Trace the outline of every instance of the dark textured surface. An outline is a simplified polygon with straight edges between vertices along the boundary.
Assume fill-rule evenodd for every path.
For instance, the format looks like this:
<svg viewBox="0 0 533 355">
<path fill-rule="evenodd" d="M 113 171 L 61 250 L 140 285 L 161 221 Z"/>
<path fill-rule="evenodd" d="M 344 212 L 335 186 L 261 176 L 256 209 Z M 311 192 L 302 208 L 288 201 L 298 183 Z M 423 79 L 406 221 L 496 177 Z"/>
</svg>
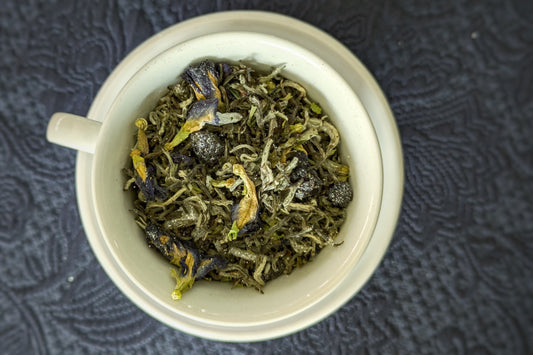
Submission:
<svg viewBox="0 0 533 355">
<path fill-rule="evenodd" d="M 533 354 L 533 3 L 529 1 L 329 1 L 52 1 L 2 0 L 0 16 L 0 354 L 149 353 L 216 353 L 463 354 Z M 45 129 L 52 112 L 63 111 L 84 115 L 109 72 L 135 47 L 154 33 L 183 20 L 212 11 L 247 8 L 278 11 L 314 24 L 343 42 L 367 65 L 387 95 L 401 131 L 406 171 L 405 199 L 397 230 L 386 258 L 363 290 L 336 313 L 302 332 L 279 339 L 251 344 L 227 344 L 195 338 L 164 326 L 143 313 L 125 298 L 103 272 L 87 243 L 75 204 L 75 152 L 45 142 Z"/>
</svg>

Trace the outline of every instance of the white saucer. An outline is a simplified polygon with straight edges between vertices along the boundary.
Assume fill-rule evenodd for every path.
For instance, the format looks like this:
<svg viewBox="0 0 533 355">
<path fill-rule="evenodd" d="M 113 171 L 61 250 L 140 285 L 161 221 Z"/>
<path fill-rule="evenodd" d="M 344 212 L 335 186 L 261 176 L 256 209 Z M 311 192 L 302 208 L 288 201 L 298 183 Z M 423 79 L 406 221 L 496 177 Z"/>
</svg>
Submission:
<svg viewBox="0 0 533 355">
<path fill-rule="evenodd" d="M 325 299 L 297 316 L 257 327 L 235 329 L 223 326 L 207 326 L 193 319 L 173 319 L 155 304 L 150 311 L 155 318 L 182 331 L 198 336 L 217 340 L 232 341 L 256 341 L 279 337 L 305 328 L 321 320 L 334 312 L 353 297 L 362 287 L 378 266 L 387 249 L 395 229 L 401 206 L 404 180 L 403 162 L 400 139 L 394 118 L 385 97 L 372 76 L 354 55 L 335 39 L 314 27 L 289 17 L 276 14 L 253 11 L 232 11 L 201 16 L 175 25 L 151 37 L 128 55 L 107 79 L 93 102 L 87 117 L 97 120 L 105 116 L 112 103 L 108 98 L 114 98 L 127 82 L 118 78 L 129 78 L 149 61 L 162 52 L 184 41 L 207 34 L 229 31 L 243 31 L 264 33 L 295 42 L 317 54 L 339 72 L 358 95 L 373 123 L 382 153 L 384 183 L 382 204 L 376 227 L 370 243 L 357 266 L 343 283 Z M 92 165 L 92 155 L 80 152 L 77 157 L 76 180 L 79 211 L 89 242 L 96 255 L 108 253 L 94 213 L 90 180 Z M 100 263 L 121 290 L 134 288 L 115 263 L 99 259 Z M 137 303 L 141 300 L 131 297 L 132 302 Z"/>
</svg>

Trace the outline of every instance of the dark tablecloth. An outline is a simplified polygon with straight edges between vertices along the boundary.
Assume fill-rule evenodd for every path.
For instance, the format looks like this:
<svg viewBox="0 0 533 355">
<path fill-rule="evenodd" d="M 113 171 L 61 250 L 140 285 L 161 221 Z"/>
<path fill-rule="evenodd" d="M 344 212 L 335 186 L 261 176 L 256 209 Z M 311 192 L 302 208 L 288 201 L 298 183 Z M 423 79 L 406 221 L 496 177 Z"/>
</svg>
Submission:
<svg viewBox="0 0 533 355">
<path fill-rule="evenodd" d="M 533 354 L 533 1 L 381 1 L 51 1 L 3 0 L 0 10 L 0 354 L 163 353 L 289 353 L 389 354 Z M 299 333 L 266 342 L 234 344 L 196 338 L 165 326 L 135 307 L 112 283 L 98 263 L 87 242 L 77 211 L 75 191 L 75 152 L 46 142 L 45 131 L 49 117 L 58 110 L 85 115 L 99 88 L 114 67 L 141 42 L 166 27 L 201 14 L 230 9 L 257 9 L 284 13 L 313 24 L 340 40 L 362 60 L 379 82 L 389 100 L 399 126 L 404 151 L 406 186 L 401 216 L 390 249 L 371 280 L 345 306 L 321 322 Z"/>
</svg>

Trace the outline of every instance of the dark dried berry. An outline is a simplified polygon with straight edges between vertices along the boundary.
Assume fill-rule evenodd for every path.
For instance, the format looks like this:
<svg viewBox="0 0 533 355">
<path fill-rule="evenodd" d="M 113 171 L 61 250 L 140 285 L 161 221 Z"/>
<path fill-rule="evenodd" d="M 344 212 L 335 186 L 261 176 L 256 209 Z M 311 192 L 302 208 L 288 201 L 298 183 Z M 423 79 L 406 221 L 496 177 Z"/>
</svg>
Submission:
<svg viewBox="0 0 533 355">
<path fill-rule="evenodd" d="M 288 156 L 288 160 L 292 160 L 294 157 L 298 158 L 298 162 L 296 166 L 292 171 L 290 175 L 291 182 L 295 182 L 306 177 L 308 172 L 309 166 L 309 160 L 307 156 L 304 152 L 300 151 L 296 151 Z"/>
<path fill-rule="evenodd" d="M 308 170 L 305 168 L 300 167 L 296 166 L 292 171 L 290 175 L 290 178 L 291 182 L 295 182 L 301 179 L 303 179 L 307 176 Z"/>
<path fill-rule="evenodd" d="M 193 159 L 190 157 L 186 155 L 178 153 L 177 151 L 174 151 L 170 153 L 174 164 L 178 165 L 178 167 L 182 169 L 187 168 L 189 168 L 193 166 Z"/>
<path fill-rule="evenodd" d="M 300 200 L 304 200 L 310 197 L 317 195 L 321 191 L 322 185 L 322 181 L 318 175 L 315 170 L 308 170 L 306 175 L 300 182 L 295 194 L 295 197 Z"/>
<path fill-rule="evenodd" d="M 211 132 L 205 131 L 199 131 L 191 134 L 192 145 L 192 149 L 195 154 L 202 162 L 210 164 L 215 164 L 223 156 L 224 152 L 224 147 L 217 135 Z"/>
<path fill-rule="evenodd" d="M 347 182 L 336 182 L 329 187 L 327 195 L 328 200 L 335 206 L 343 208 L 347 207 L 349 203 L 353 198 L 353 191 L 351 185 Z"/>
<path fill-rule="evenodd" d="M 294 151 L 293 153 L 289 154 L 288 159 L 291 160 L 296 157 L 297 159 L 298 157 L 298 162 L 297 166 L 300 167 L 305 168 L 309 167 L 309 159 L 306 153 L 302 151 Z"/>
</svg>

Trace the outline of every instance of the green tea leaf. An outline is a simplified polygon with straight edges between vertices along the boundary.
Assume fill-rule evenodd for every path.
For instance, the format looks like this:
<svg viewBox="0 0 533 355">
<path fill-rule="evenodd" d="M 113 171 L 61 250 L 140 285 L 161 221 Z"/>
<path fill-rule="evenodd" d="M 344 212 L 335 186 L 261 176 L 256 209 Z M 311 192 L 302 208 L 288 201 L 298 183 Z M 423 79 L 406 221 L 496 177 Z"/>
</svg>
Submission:
<svg viewBox="0 0 533 355">
<path fill-rule="evenodd" d="M 310 106 L 311 111 L 312 111 L 317 114 L 321 114 L 322 112 L 322 110 L 320 106 L 314 102 L 312 102 Z"/>
<path fill-rule="evenodd" d="M 237 223 L 235 220 L 232 225 L 232 227 L 227 236 L 227 239 L 230 241 L 237 239 L 238 233 L 240 229 L 238 228 Z"/>
</svg>

